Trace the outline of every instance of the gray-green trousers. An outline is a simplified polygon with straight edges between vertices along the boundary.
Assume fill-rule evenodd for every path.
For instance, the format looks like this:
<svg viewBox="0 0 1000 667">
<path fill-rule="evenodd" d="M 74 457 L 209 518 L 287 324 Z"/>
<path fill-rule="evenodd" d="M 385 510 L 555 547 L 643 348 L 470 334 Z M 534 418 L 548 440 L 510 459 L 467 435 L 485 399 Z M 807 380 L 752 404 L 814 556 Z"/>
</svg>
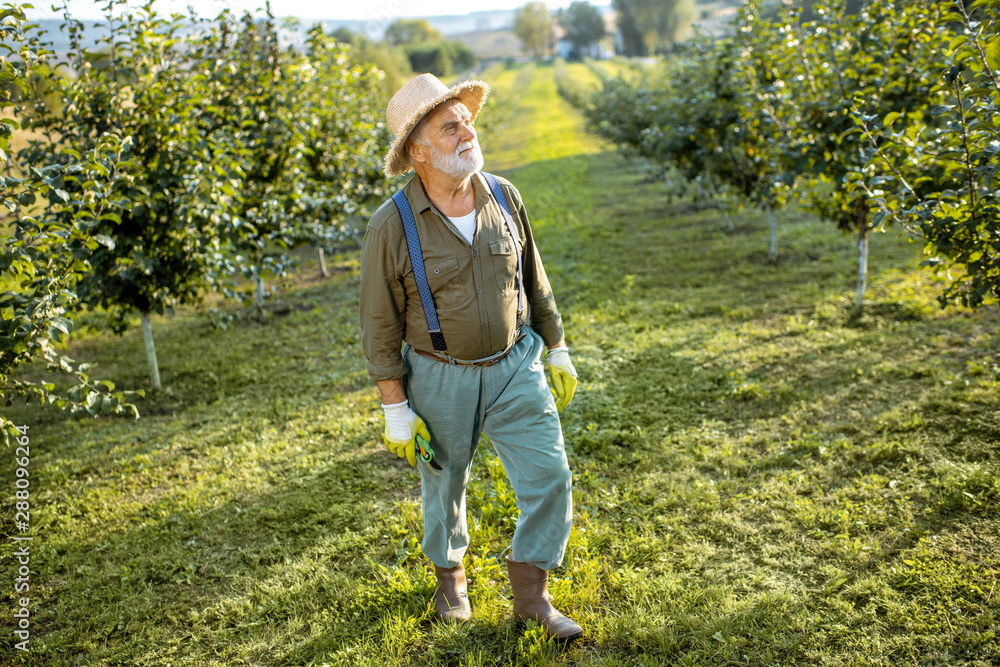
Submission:
<svg viewBox="0 0 1000 667">
<path fill-rule="evenodd" d="M 512 559 L 548 570 L 560 566 L 570 533 L 572 517 L 571 473 L 567 461 L 559 418 L 540 358 L 544 347 L 541 338 L 526 326 L 526 335 L 499 363 L 484 367 L 459 366 L 424 358 L 407 347 L 404 354 L 409 373 L 406 382 L 410 407 L 427 423 L 435 459 L 444 468 L 440 473 L 419 462 L 421 475 L 424 525 L 423 552 L 439 567 L 453 567 L 460 562 L 469 544 L 466 515 L 466 487 L 481 432 L 491 439 L 515 493 L 519 513 L 512 544 Z"/>
</svg>

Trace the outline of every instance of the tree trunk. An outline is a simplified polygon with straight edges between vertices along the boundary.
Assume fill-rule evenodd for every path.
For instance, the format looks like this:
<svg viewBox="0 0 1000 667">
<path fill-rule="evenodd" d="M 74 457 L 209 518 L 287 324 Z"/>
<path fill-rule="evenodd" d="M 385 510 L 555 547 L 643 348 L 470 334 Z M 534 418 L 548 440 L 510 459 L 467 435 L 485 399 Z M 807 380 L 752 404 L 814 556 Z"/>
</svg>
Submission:
<svg viewBox="0 0 1000 667">
<path fill-rule="evenodd" d="M 706 201 L 709 201 L 710 197 L 707 190 L 704 186 L 700 177 L 696 179 L 696 208 L 699 210 L 703 210 L 708 207 Z"/>
<path fill-rule="evenodd" d="M 258 308 L 263 309 L 264 305 L 264 297 L 265 285 L 264 280 L 262 276 L 258 275 L 256 278 L 256 301 Z"/>
<path fill-rule="evenodd" d="M 265 282 L 263 277 L 258 274 L 255 278 L 256 283 L 255 296 L 255 301 L 257 317 L 259 322 L 264 323 L 266 320 L 264 305 L 265 297 Z"/>
<path fill-rule="evenodd" d="M 736 226 L 732 221 L 727 210 L 724 207 L 722 210 L 725 224 L 728 232 L 736 232 Z"/>
<path fill-rule="evenodd" d="M 768 206 L 767 209 L 769 221 L 770 238 L 770 242 L 768 254 L 768 261 L 772 263 L 777 262 L 777 226 L 776 217 L 772 206 Z"/>
<path fill-rule="evenodd" d="M 318 256 L 318 260 L 320 272 L 320 276 L 326 279 L 329 275 L 325 260 L 325 255 L 324 250 L 322 246 L 317 246 Z"/>
<path fill-rule="evenodd" d="M 149 313 L 141 312 L 140 316 L 146 352 L 150 373 L 151 382 L 153 390 L 161 390 L 161 384 L 151 323 Z"/>
<path fill-rule="evenodd" d="M 863 302 L 867 284 L 868 268 L 868 253 L 869 249 L 867 217 L 867 203 L 863 199 L 858 216 L 858 270 L 856 299 L 851 314 L 853 318 L 861 315 L 863 307 Z"/>
</svg>

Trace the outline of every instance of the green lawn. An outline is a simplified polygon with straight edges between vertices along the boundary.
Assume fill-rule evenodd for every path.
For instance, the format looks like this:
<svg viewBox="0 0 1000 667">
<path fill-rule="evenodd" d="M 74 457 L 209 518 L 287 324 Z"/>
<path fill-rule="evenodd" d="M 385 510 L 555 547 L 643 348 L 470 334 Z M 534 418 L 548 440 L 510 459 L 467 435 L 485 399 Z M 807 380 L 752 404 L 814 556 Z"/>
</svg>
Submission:
<svg viewBox="0 0 1000 667">
<path fill-rule="evenodd" d="M 262 322 L 237 310 L 233 328 L 220 331 L 192 311 L 154 320 L 165 390 L 139 403 L 142 419 L 79 420 L 35 408 L 8 409 L 11 418 L 31 426 L 31 653 L 15 652 L 9 631 L 0 644 L 0 664 L 165 666 L 564 665 L 994 665 L 1000 663 L 997 575 L 1000 570 L 1000 365 L 997 306 L 976 314 L 936 308 L 937 281 L 918 265 L 920 247 L 890 233 L 873 238 L 867 313 L 858 321 L 848 319 L 854 276 L 852 244 L 834 230 L 792 209 L 780 218 L 779 262 L 766 263 L 767 224 L 762 214 L 745 212 L 727 234 L 719 213 L 668 198 L 664 184 L 586 133 L 582 118 L 557 95 L 552 65 L 531 68 L 525 86 L 507 129 L 484 140 L 488 169 L 511 179 L 523 195 L 561 310 L 581 385 L 563 423 L 574 478 L 575 524 L 564 566 L 551 577 L 556 604 L 585 627 L 585 638 L 564 651 L 545 641 L 537 628 L 517 629 L 509 618 L 509 591 L 502 565 L 516 518 L 515 502 L 498 460 L 484 440 L 469 489 L 472 622 L 454 628 L 432 622 L 433 569 L 420 552 L 419 475 L 383 449 L 377 394 L 364 369 L 357 318 L 358 254 L 338 256 L 326 281 L 305 265 L 286 313 Z M 100 363 L 94 373 L 128 389 L 149 386 L 138 328 L 117 339 L 102 331 L 75 335 L 70 356 Z M 14 449 L 0 465 L 5 533 L 13 534 Z M 0 543 L 3 610 L 14 608 L 14 541 Z"/>
<path fill-rule="evenodd" d="M 630 64 L 626 58 L 614 58 L 609 60 L 596 60 L 585 66 L 592 71 L 596 70 L 600 71 L 609 76 L 621 76 L 632 77 L 639 76 L 641 72 L 649 69 L 642 65 Z M 597 72 L 594 72 L 595 77 Z"/>
</svg>

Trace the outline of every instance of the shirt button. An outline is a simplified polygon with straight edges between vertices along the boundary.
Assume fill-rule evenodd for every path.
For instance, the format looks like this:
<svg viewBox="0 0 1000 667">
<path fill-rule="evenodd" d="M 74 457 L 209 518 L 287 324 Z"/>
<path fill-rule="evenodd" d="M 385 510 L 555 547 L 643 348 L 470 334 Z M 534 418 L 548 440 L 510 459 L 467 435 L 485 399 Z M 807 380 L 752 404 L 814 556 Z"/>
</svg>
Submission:
<svg viewBox="0 0 1000 667">
<path fill-rule="evenodd" d="M 440 269 L 435 269 L 435 274 L 439 274 L 440 273 Z"/>
<path fill-rule="evenodd" d="M 477 290 L 478 293 L 481 293 L 482 291 L 481 287 L 480 289 Z"/>
</svg>

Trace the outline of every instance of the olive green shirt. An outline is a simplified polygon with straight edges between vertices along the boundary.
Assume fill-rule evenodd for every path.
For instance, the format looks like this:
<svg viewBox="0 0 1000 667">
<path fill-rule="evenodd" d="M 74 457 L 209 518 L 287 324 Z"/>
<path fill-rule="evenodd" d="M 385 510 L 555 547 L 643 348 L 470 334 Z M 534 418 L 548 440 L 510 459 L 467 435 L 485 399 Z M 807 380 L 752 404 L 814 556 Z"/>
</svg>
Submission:
<svg viewBox="0 0 1000 667">
<path fill-rule="evenodd" d="M 471 178 L 475 197 L 476 229 L 471 246 L 452 222 L 431 203 L 417 175 L 403 189 L 414 213 L 426 271 L 448 355 L 460 360 L 474 360 L 500 352 L 513 343 L 516 334 L 518 297 L 516 256 L 505 219 L 484 178 L 478 173 Z M 403 340 L 416 350 L 433 352 L 426 320 L 413 275 L 400 214 L 391 198 L 379 208 L 368 224 L 362 246 L 360 312 L 363 348 L 369 373 L 375 381 L 398 379 L 407 373 L 401 354 Z M 524 319 L 549 347 L 558 344 L 563 338 L 562 322 L 531 233 L 529 222 L 518 191 L 505 179 L 497 177 L 507 197 L 521 245 L 526 312 Z"/>
</svg>

